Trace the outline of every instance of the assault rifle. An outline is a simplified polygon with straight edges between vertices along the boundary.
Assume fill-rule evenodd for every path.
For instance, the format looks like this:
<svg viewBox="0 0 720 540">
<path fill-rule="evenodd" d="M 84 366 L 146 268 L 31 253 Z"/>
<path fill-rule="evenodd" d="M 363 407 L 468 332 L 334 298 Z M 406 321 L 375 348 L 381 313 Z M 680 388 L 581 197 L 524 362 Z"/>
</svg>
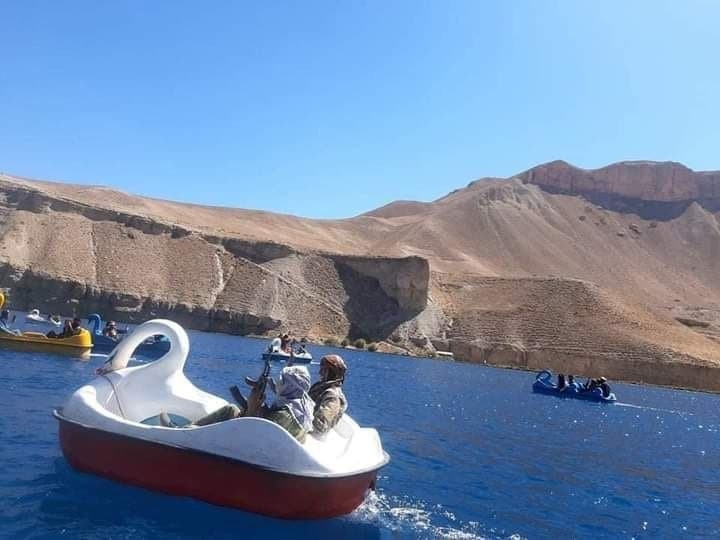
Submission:
<svg viewBox="0 0 720 540">
<path fill-rule="evenodd" d="M 268 384 L 271 380 L 270 376 L 271 368 L 269 357 L 264 360 L 263 370 L 257 380 L 250 377 L 245 377 L 245 381 L 247 385 L 264 397 Z M 235 385 L 230 388 L 230 392 L 236 401 L 244 411 L 248 411 L 248 404 L 247 399 L 243 396 L 238 387 Z"/>
</svg>

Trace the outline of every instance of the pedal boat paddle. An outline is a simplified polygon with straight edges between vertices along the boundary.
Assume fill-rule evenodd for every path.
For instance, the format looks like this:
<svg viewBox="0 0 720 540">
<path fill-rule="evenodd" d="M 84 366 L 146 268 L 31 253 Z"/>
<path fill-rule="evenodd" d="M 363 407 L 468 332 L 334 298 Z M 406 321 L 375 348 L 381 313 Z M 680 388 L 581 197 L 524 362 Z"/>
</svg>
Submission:
<svg viewBox="0 0 720 540">
<path fill-rule="evenodd" d="M 169 494 L 192 497 L 215 504 L 285 519 L 329 518 L 350 513 L 362 503 L 369 489 L 374 488 L 377 473 L 389 460 L 375 429 L 361 427 L 346 413 L 336 427 L 324 436 L 308 435 L 303 445 L 278 425 L 262 418 L 240 418 L 200 427 L 172 428 L 155 425 L 162 410 L 175 419 L 196 420 L 226 404 L 226 400 L 198 389 L 186 377 L 183 370 L 189 349 L 188 335 L 178 324 L 165 320 L 153 320 L 143 324 L 121 341 L 108 358 L 108 372 L 98 376 L 73 394 L 63 408 L 53 411 L 59 422 L 59 438 L 64 456 L 75 469 Z M 154 362 L 129 368 L 127 364 L 135 348 L 149 337 L 158 334 L 166 336 L 171 344 L 170 351 Z"/>
</svg>

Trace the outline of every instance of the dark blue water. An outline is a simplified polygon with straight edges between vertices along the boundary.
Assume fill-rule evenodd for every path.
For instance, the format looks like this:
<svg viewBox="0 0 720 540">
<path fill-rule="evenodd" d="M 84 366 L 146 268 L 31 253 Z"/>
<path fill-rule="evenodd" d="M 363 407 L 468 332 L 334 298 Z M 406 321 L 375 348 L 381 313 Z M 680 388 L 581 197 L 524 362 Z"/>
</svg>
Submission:
<svg viewBox="0 0 720 540">
<path fill-rule="evenodd" d="M 720 396 L 625 385 L 613 385 L 622 405 L 596 404 L 531 394 L 532 374 L 454 363 L 343 351 L 350 368 L 346 387 L 351 413 L 361 425 L 376 426 L 393 461 L 381 472 L 377 492 L 357 512 L 340 519 L 309 522 L 286 522 L 213 506 L 198 501 L 153 493 L 73 471 L 64 461 L 57 440 L 57 424 L 49 413 L 90 377 L 103 358 L 82 362 L 63 357 L 0 350 L 0 538 L 192 538 L 314 537 L 363 538 L 434 537 L 468 538 L 555 537 L 666 538 L 720 536 Z M 266 344 L 262 341 L 192 332 L 187 374 L 198 386 L 229 398 L 227 386 L 261 370 L 258 354 Z M 311 350 L 318 358 L 324 349 L 316 346 Z"/>
</svg>

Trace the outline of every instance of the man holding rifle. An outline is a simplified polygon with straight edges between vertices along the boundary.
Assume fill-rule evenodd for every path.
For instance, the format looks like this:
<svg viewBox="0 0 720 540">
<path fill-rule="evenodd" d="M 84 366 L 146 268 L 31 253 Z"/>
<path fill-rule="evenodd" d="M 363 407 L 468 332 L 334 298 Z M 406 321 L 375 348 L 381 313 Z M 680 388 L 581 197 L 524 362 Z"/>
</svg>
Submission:
<svg viewBox="0 0 720 540">
<path fill-rule="evenodd" d="M 339 355 L 326 355 L 320 361 L 320 380 L 310 388 L 310 376 L 306 367 L 301 365 L 289 366 L 282 369 L 280 377 L 276 384 L 270 377 L 270 364 L 267 360 L 263 372 L 257 380 L 246 378 L 246 382 L 253 388 L 247 400 L 236 385 L 230 388 L 231 393 L 240 406 L 228 404 L 189 425 L 201 426 L 245 416 L 263 417 L 281 426 L 302 443 L 307 433 L 311 431 L 315 434 L 321 435 L 333 428 L 337 424 L 347 408 L 347 401 L 342 390 L 347 366 Z M 271 385 L 276 395 L 275 400 L 269 405 L 264 404 L 267 384 Z M 160 423 L 167 427 L 177 427 L 165 411 L 160 416 Z"/>
</svg>

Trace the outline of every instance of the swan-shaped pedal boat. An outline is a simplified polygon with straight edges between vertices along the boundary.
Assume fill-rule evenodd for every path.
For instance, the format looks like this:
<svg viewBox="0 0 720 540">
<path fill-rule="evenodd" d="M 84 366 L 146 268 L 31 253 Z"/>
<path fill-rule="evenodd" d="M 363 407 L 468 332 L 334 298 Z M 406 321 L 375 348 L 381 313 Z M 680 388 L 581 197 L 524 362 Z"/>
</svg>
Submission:
<svg viewBox="0 0 720 540">
<path fill-rule="evenodd" d="M 49 316 L 46 320 L 40 313 L 39 309 L 32 309 L 25 317 L 25 323 L 31 325 L 40 325 L 45 326 L 58 327 L 62 326 L 62 321 Z"/>
<path fill-rule="evenodd" d="M 92 328 L 91 332 L 93 347 L 96 352 L 111 352 L 125 336 L 121 335 L 115 339 L 102 333 L 103 327 L 103 321 L 101 316 L 95 312 L 87 316 L 88 323 Z M 167 353 L 170 349 L 170 342 L 162 336 L 151 336 L 137 347 L 136 352 L 150 358 L 157 358 Z"/>
<path fill-rule="evenodd" d="M 263 418 L 239 418 L 209 425 L 175 428 L 155 425 L 162 410 L 175 419 L 196 420 L 227 404 L 226 400 L 198 389 L 186 377 L 183 370 L 189 348 L 188 334 L 177 324 L 166 320 L 153 320 L 143 324 L 122 340 L 108 358 L 108 372 L 98 376 L 73 394 L 63 408 L 53 411 L 59 422 L 59 439 L 65 457 L 74 468 L 138 486 L 276 517 L 289 519 L 328 518 L 349 513 L 362 503 L 369 489 L 374 487 L 378 470 L 389 461 L 376 430 L 360 427 L 345 413 L 336 427 L 322 437 L 308 435 L 303 445 L 281 427 Z M 144 365 L 126 367 L 134 349 L 149 337 L 158 334 L 166 335 L 171 343 L 170 351 L 158 360 Z"/>
<path fill-rule="evenodd" d="M 607 403 L 615 403 L 617 399 L 614 393 L 610 393 L 609 396 L 604 396 L 602 391 L 599 387 L 592 390 L 583 390 L 581 386 L 577 382 L 564 388 L 561 392 L 552 381 L 552 373 L 546 369 L 537 373 L 533 388 L 533 392 L 554 395 L 560 397 Z"/>
<path fill-rule="evenodd" d="M 292 354 L 286 352 L 281 349 L 281 338 L 274 338 L 266 351 L 262 355 L 262 360 L 281 361 L 296 364 L 310 364 L 313 358 L 310 352 L 306 350 L 302 351 L 301 349 L 293 350 Z"/>
</svg>

